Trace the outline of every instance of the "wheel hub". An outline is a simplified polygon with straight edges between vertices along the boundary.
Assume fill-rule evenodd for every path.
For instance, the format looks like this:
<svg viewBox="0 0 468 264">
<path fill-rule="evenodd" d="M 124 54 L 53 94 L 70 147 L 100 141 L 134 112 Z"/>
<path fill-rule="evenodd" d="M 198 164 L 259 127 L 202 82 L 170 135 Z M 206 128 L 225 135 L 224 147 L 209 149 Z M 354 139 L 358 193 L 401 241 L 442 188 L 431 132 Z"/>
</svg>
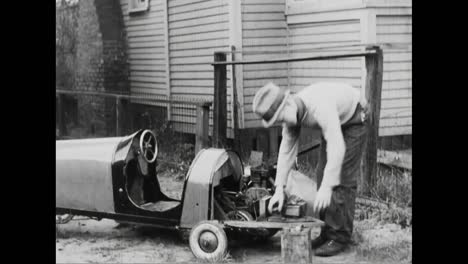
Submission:
<svg viewBox="0 0 468 264">
<path fill-rule="evenodd" d="M 216 236 L 213 232 L 209 231 L 204 231 L 200 236 L 198 241 L 201 249 L 204 251 L 208 253 L 211 253 L 215 251 L 218 246 L 218 240 Z"/>
</svg>

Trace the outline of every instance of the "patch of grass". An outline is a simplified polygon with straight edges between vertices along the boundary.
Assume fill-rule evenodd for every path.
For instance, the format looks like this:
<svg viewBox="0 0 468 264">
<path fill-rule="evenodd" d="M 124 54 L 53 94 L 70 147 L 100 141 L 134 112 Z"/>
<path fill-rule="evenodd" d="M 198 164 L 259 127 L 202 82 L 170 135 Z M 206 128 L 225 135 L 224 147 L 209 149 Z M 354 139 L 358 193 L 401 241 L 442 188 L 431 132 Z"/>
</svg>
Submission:
<svg viewBox="0 0 468 264">
<path fill-rule="evenodd" d="M 375 219 L 380 222 L 385 223 L 394 223 L 399 225 L 404 228 L 412 225 L 412 176 L 411 171 L 401 169 L 396 167 L 384 166 L 379 166 L 375 183 L 371 191 L 371 195 L 370 199 L 376 201 L 382 205 L 381 207 L 368 206 L 360 204 L 356 204 L 355 219 L 361 220 L 366 219 Z"/>
<path fill-rule="evenodd" d="M 390 262 L 407 263 L 412 261 L 412 231 L 410 227 L 405 229 L 395 224 L 383 224 L 374 218 L 369 220 L 361 221 L 356 222 L 353 234 L 353 240 L 355 244 L 356 253 L 358 258 L 367 261 Z"/>
<path fill-rule="evenodd" d="M 378 167 L 378 173 L 375 184 L 371 191 L 372 197 L 381 200 L 394 203 L 399 206 L 404 208 L 412 206 L 412 175 L 411 171 L 402 169 L 394 166 L 388 166 L 382 165 Z"/>
<path fill-rule="evenodd" d="M 412 247 L 411 242 L 404 241 L 404 242 L 394 244 L 383 247 L 377 247 L 373 246 L 361 247 L 363 246 L 357 248 L 357 254 L 363 258 L 370 261 L 388 261 L 402 263 L 410 263 L 412 259 L 412 254 L 411 249 Z"/>
</svg>

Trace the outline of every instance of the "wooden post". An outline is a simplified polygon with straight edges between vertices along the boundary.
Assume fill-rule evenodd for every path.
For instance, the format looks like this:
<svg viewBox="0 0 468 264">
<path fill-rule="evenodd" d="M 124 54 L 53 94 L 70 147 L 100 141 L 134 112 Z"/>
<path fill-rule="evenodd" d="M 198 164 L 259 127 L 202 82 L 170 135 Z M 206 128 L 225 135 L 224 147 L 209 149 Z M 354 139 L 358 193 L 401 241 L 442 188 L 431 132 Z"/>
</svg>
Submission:
<svg viewBox="0 0 468 264">
<path fill-rule="evenodd" d="M 122 123 L 120 119 L 122 118 L 121 103 L 121 98 L 117 97 L 116 96 L 115 108 L 116 113 L 115 136 L 121 136 L 122 130 L 121 132 L 121 127 Z"/>
<path fill-rule="evenodd" d="M 281 236 L 281 254 L 283 263 L 312 263 L 313 253 L 311 242 L 311 228 L 305 228 L 295 227 L 293 228 L 283 228 L 283 232 Z"/>
<path fill-rule="evenodd" d="M 213 146 L 218 148 L 222 148 L 226 146 L 227 112 L 227 104 L 226 71 L 226 65 L 214 65 L 214 107 L 213 112 L 214 118 L 213 141 Z M 219 62 L 226 61 L 226 54 L 221 52 L 215 52 L 214 57 L 214 62 Z"/>
<path fill-rule="evenodd" d="M 199 103 L 201 104 L 197 104 L 197 110 L 196 131 L 196 135 L 195 154 L 196 154 L 202 149 L 208 146 L 209 124 L 209 110 L 211 103 Z"/>
<path fill-rule="evenodd" d="M 121 97 L 120 100 L 120 126 L 120 130 L 121 136 L 124 136 L 128 131 L 131 125 L 130 119 L 131 113 L 130 104 L 130 100 L 124 97 Z"/>
<path fill-rule="evenodd" d="M 170 54 L 169 47 L 170 49 L 169 40 L 169 20 L 168 18 L 169 14 L 168 1 L 170 0 L 163 0 L 162 2 L 163 6 L 163 10 L 164 32 L 165 36 L 164 37 L 165 44 L 165 48 L 164 52 L 166 64 L 165 63 L 166 77 L 166 95 L 168 100 L 167 107 L 167 120 L 171 122 L 172 116 L 172 112 L 171 91 L 171 87 L 170 83 L 171 77 L 170 78 L 171 73 L 170 68 Z"/>
<path fill-rule="evenodd" d="M 237 83 L 236 72 L 236 65 L 232 65 L 232 83 L 233 99 L 232 97 L 233 111 L 232 115 L 234 123 L 233 121 L 234 146 L 234 150 L 238 152 L 239 153 L 241 153 L 240 148 L 241 144 L 240 143 L 239 124 L 238 105 Z M 235 46 L 231 46 L 232 54 L 232 60 L 235 61 L 236 59 L 236 54 L 235 50 L 236 50 Z"/>
<path fill-rule="evenodd" d="M 269 128 L 268 132 L 269 144 L 269 160 L 274 161 L 278 160 L 277 159 L 278 151 L 278 127 Z"/>
<path fill-rule="evenodd" d="M 365 195 L 370 195 L 372 187 L 374 186 L 375 178 L 377 174 L 377 147 L 380 115 L 381 95 L 383 68 L 383 53 L 381 47 L 367 47 L 366 50 L 376 49 L 376 54 L 366 56 L 366 68 L 367 72 L 366 79 L 365 95 L 367 102 L 368 113 L 367 128 L 367 137 L 363 161 L 363 190 Z"/>
<path fill-rule="evenodd" d="M 61 137 L 67 134 L 65 122 L 64 105 L 63 107 L 64 101 L 64 94 L 58 94 L 58 103 L 57 107 L 58 113 L 59 133 L 60 134 L 59 136 Z"/>
<path fill-rule="evenodd" d="M 264 128 L 257 128 L 256 131 L 256 150 L 259 151 L 266 153 L 265 156 L 268 157 L 268 153 L 269 145 L 268 147 L 269 142 L 268 137 L 268 129 Z"/>
</svg>

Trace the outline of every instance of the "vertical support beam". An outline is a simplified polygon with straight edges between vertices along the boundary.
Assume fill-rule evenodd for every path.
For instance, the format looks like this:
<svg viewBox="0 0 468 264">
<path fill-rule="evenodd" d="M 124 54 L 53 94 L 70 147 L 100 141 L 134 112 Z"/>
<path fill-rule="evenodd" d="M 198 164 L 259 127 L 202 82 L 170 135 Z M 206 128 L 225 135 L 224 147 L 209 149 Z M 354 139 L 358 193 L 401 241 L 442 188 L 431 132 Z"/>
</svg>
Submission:
<svg viewBox="0 0 468 264">
<path fill-rule="evenodd" d="M 222 148 L 226 146 L 227 112 L 227 94 L 226 71 L 226 65 L 214 65 L 214 109 L 213 113 L 214 117 L 213 142 L 213 146 L 218 148 Z M 226 61 L 226 54 L 222 52 L 215 52 L 214 57 L 214 62 L 221 62 Z"/>
<path fill-rule="evenodd" d="M 239 117 L 238 113 L 239 103 L 238 98 L 237 87 L 236 66 L 232 64 L 232 86 L 231 84 L 232 90 L 232 105 L 233 127 L 233 132 L 234 150 L 240 153 L 240 144 L 239 121 Z M 232 61 L 235 61 L 237 57 L 235 52 L 236 50 L 235 46 L 231 46 L 232 56 Z"/>
<path fill-rule="evenodd" d="M 255 130 L 256 144 L 256 150 L 259 151 L 263 152 L 265 157 L 268 157 L 269 152 L 269 143 L 270 143 L 268 138 L 269 134 L 268 133 L 268 129 L 264 128 L 258 128 Z"/>
<path fill-rule="evenodd" d="M 370 45 L 377 43 L 376 24 L 376 11 L 372 9 L 366 9 L 362 11 L 360 18 L 360 24 L 361 44 Z M 365 101 L 365 97 L 366 91 L 365 93 L 367 71 L 366 66 L 366 58 L 361 56 L 361 96 L 360 100 L 362 105 Z M 363 50 L 366 48 L 365 46 L 360 48 Z"/>
<path fill-rule="evenodd" d="M 377 148 L 380 114 L 381 96 L 383 69 L 383 53 L 381 47 L 368 47 L 367 50 L 374 49 L 378 52 L 374 55 L 366 56 L 366 67 L 367 71 L 366 80 L 365 95 L 367 102 L 367 111 L 368 115 L 367 128 L 367 140 L 364 154 L 363 165 L 363 190 L 365 195 L 370 195 L 371 190 L 374 185 L 377 174 Z"/>
<path fill-rule="evenodd" d="M 163 4 L 164 12 L 163 11 L 164 17 L 164 27 L 165 41 L 165 45 L 166 75 L 166 95 L 168 100 L 167 107 L 167 120 L 170 121 L 171 119 L 172 112 L 171 95 L 170 74 L 170 61 L 169 40 L 169 31 L 168 10 L 168 1 L 170 0 L 162 0 Z"/>
<path fill-rule="evenodd" d="M 278 127 L 274 126 L 276 127 L 273 127 L 269 128 L 268 132 L 269 144 L 269 160 L 272 161 L 272 162 L 277 160 L 278 150 Z"/>
<path fill-rule="evenodd" d="M 197 104 L 197 112 L 196 129 L 196 133 L 195 154 L 196 154 L 202 149 L 208 147 L 208 143 L 209 139 L 208 137 L 209 133 L 209 111 L 211 103 L 199 103 L 201 104 Z"/>
<path fill-rule="evenodd" d="M 131 103 L 130 99 L 126 99 L 126 114 L 126 123 L 128 123 L 128 127 L 129 131 L 134 131 L 135 129 L 135 116 L 134 116 L 136 112 L 135 109 L 135 105 Z"/>
<path fill-rule="evenodd" d="M 121 127 L 122 123 L 121 120 L 122 116 L 121 105 L 121 99 L 120 97 L 116 97 L 115 100 L 115 109 L 116 113 L 115 136 L 121 136 Z"/>
<path fill-rule="evenodd" d="M 229 45 L 233 47 L 232 60 L 243 60 L 242 50 L 243 48 L 242 25 L 242 1 L 236 1 L 229 1 L 228 7 L 229 11 Z M 244 98 L 243 93 L 243 65 L 239 64 L 241 65 L 231 66 L 232 68 L 230 79 L 232 80 L 231 86 L 233 91 L 237 93 L 237 98 L 238 106 L 237 114 L 238 126 L 240 129 L 244 128 L 243 101 Z M 233 82 L 235 79 L 235 83 Z"/>
<path fill-rule="evenodd" d="M 121 105 L 120 112 L 121 117 L 120 121 L 121 127 L 121 131 L 120 129 L 121 136 L 123 136 L 130 130 L 131 125 L 130 117 L 132 116 L 132 112 L 130 106 L 130 101 L 128 98 L 122 97 L 120 101 L 120 107 Z"/>
<path fill-rule="evenodd" d="M 59 136 L 62 136 L 67 135 L 66 127 L 65 123 L 64 106 L 63 107 L 64 101 L 64 94 L 58 94 L 58 103 L 57 107 L 58 113 L 59 133 Z"/>
</svg>

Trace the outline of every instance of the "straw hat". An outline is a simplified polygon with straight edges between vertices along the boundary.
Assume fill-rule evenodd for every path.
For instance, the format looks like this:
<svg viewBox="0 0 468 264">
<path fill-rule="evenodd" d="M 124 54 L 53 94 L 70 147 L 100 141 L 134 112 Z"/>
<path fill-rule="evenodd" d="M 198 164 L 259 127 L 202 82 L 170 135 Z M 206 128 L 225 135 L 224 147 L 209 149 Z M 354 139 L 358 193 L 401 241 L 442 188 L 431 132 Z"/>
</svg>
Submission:
<svg viewBox="0 0 468 264">
<path fill-rule="evenodd" d="M 262 118 L 262 122 L 265 127 L 269 127 L 274 124 L 278 116 L 280 111 L 284 108 L 285 103 L 290 94 L 289 90 L 284 91 L 281 88 L 270 82 L 257 91 L 253 100 L 253 111 Z"/>
</svg>

